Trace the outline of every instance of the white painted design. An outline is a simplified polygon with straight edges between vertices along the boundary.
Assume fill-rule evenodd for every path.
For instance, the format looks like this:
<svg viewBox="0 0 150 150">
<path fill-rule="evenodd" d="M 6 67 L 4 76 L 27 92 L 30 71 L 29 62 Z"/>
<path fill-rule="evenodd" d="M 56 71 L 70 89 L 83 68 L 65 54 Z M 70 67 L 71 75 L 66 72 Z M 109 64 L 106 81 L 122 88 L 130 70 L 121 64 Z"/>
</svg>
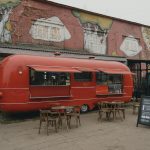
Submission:
<svg viewBox="0 0 150 150">
<path fill-rule="evenodd" d="M 11 14 L 11 9 L 5 9 L 0 11 L 3 12 L 2 15 L 2 19 L 0 21 L 0 41 L 3 42 L 7 42 L 11 41 L 11 32 L 5 27 L 7 26 L 5 26 L 8 21 L 9 17 L 10 12 Z"/>
<path fill-rule="evenodd" d="M 142 48 L 139 44 L 138 40 L 136 39 L 131 35 L 127 37 L 123 40 L 123 41 L 120 47 L 120 50 L 124 52 L 127 56 L 131 57 L 137 55 L 141 50 L 142 52 Z"/>
<path fill-rule="evenodd" d="M 42 18 L 38 19 L 34 22 L 33 23 L 31 27 L 30 31 L 29 31 L 32 36 L 33 39 L 39 39 L 43 40 L 48 41 L 60 42 L 71 38 L 71 36 L 69 32 L 65 26 L 59 18 L 54 16 L 55 17 L 47 18 L 49 19 Z"/>
<path fill-rule="evenodd" d="M 86 49 L 90 52 L 97 54 L 106 54 L 106 40 L 107 36 L 106 32 L 104 33 L 105 32 L 101 30 L 99 26 L 94 24 L 88 23 L 84 25 L 84 45 L 85 49 Z"/>
</svg>

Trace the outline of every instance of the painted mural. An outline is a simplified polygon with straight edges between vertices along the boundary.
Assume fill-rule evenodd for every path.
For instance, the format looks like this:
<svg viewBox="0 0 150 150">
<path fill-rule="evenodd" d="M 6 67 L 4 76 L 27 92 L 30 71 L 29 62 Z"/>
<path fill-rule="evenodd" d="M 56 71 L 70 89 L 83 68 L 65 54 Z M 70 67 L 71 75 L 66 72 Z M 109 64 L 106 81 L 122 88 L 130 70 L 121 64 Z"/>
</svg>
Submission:
<svg viewBox="0 0 150 150">
<path fill-rule="evenodd" d="M 93 15 L 78 11 L 73 11 L 74 16 L 76 16 L 79 20 L 84 30 L 84 49 L 85 49 L 92 53 L 101 54 L 106 54 L 107 45 L 106 41 L 109 29 L 111 28 L 112 23 L 112 19 L 110 19 L 94 15 Z"/>
<path fill-rule="evenodd" d="M 49 3 L 32 0 L 0 0 L 0 42 L 3 43 L 23 44 L 38 45 L 42 45 L 64 49 L 81 51 L 86 50 L 92 54 L 96 54 L 114 56 L 123 56 L 129 58 L 137 59 L 141 59 L 145 60 L 150 58 L 150 28 L 146 27 L 143 27 L 140 25 L 116 19 L 102 16 L 82 11 L 55 5 Z"/>
<path fill-rule="evenodd" d="M 142 27 L 142 32 L 143 38 L 147 47 L 147 48 L 150 52 L 150 28 Z"/>
<path fill-rule="evenodd" d="M 0 42 L 11 42 L 11 37 L 12 27 L 10 21 L 9 22 L 9 17 L 12 11 L 12 8 L 16 6 L 20 1 L 21 0 L 1 0 L 0 3 Z"/>
<path fill-rule="evenodd" d="M 136 55 L 142 51 L 142 47 L 139 45 L 139 41 L 136 39 L 131 35 L 127 36 L 129 37 L 125 37 L 120 47 L 120 50 L 124 52 L 126 55 L 126 56 L 131 57 Z"/>
<path fill-rule="evenodd" d="M 31 27 L 30 31 L 29 31 L 32 36 L 33 39 L 38 39 L 47 41 L 60 42 L 71 38 L 71 36 L 69 32 L 63 23 L 58 17 L 54 16 L 52 17 L 47 19 L 43 18 L 38 19 L 34 22 L 33 23 Z"/>
</svg>

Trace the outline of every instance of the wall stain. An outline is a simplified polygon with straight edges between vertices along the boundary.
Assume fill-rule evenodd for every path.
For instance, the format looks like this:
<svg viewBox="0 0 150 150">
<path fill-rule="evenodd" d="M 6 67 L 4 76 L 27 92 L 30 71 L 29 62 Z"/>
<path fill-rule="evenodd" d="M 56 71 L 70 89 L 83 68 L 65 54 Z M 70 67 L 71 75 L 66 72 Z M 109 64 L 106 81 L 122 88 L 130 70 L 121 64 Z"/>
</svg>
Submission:
<svg viewBox="0 0 150 150">
<path fill-rule="evenodd" d="M 96 24 L 100 26 L 102 30 L 106 30 L 110 29 L 113 22 L 112 19 L 111 19 L 104 17 L 99 16 L 86 13 L 74 10 L 72 12 L 75 17 L 76 15 L 77 19 L 78 17 L 82 25 L 83 24 L 89 22 L 93 24 Z"/>
</svg>

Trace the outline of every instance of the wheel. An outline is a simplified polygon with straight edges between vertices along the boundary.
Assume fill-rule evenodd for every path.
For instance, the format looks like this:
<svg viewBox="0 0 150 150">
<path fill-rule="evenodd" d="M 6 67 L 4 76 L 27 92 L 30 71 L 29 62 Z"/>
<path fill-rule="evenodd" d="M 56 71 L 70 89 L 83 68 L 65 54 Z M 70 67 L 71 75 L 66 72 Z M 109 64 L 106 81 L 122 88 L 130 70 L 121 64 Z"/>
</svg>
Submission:
<svg viewBox="0 0 150 150">
<path fill-rule="evenodd" d="M 81 107 L 81 112 L 83 113 L 88 112 L 89 108 L 87 104 L 83 104 Z"/>
</svg>

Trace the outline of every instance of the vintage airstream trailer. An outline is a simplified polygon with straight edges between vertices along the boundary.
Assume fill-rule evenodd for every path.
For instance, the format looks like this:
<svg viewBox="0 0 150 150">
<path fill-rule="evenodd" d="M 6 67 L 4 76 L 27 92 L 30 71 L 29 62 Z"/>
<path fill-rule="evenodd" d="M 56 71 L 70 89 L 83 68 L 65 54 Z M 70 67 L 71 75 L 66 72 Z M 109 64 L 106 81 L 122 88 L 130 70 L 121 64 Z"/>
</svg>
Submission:
<svg viewBox="0 0 150 150">
<path fill-rule="evenodd" d="M 129 102 L 132 96 L 133 88 L 133 83 L 132 74 L 127 66 L 123 64 L 118 62 L 108 61 L 103 61 L 91 59 L 87 59 L 65 58 L 59 56 L 51 57 L 47 57 L 24 55 L 14 55 L 6 57 L 1 63 L 0 66 L 0 110 L 7 112 L 30 111 L 41 109 L 45 109 L 50 107 L 55 104 L 70 105 L 81 105 L 81 111 L 85 112 L 92 109 L 98 101 L 120 101 Z"/>
</svg>

